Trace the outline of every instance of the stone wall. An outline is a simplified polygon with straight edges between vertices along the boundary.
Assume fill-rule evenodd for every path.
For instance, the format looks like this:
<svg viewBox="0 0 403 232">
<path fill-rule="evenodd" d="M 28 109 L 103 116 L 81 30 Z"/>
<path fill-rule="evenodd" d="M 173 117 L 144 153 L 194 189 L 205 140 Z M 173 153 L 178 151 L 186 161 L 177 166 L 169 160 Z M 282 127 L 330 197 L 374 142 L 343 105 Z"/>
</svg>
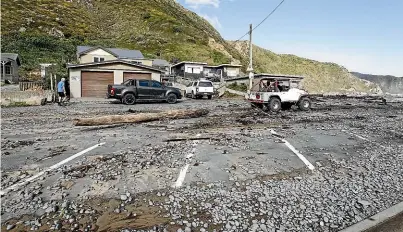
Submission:
<svg viewBox="0 0 403 232">
<path fill-rule="evenodd" d="M 7 106 L 16 104 L 31 105 L 41 105 L 46 103 L 46 101 L 51 101 L 52 99 L 52 92 L 48 90 L 44 91 L 1 91 L 1 93 L 0 104 L 3 106 Z"/>
</svg>

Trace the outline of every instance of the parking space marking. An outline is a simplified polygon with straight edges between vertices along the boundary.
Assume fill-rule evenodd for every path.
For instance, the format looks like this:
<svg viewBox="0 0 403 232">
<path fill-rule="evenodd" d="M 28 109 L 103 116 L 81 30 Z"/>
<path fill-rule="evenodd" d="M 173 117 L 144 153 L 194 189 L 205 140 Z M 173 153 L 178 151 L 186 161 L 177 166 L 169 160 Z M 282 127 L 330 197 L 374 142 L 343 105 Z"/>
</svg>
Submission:
<svg viewBox="0 0 403 232">
<path fill-rule="evenodd" d="M 380 144 L 370 140 L 370 139 L 364 137 L 359 135 L 352 132 L 350 132 L 346 130 L 342 129 L 341 131 L 354 136 L 362 140 L 372 143 L 376 144 L 380 147 L 385 149 L 388 148 Z"/>
<path fill-rule="evenodd" d="M 187 164 L 182 168 L 177 179 L 177 180 L 173 186 L 174 188 L 178 188 L 181 187 L 185 179 L 187 171 L 189 167 L 190 166 L 188 162 L 189 162 L 194 155 L 196 151 L 196 147 L 199 142 L 197 141 L 199 140 L 195 140 L 193 143 L 193 147 L 190 153 L 185 156 Z"/>
<path fill-rule="evenodd" d="M 272 135 L 276 135 L 275 136 L 280 138 L 283 143 L 296 155 L 297 155 L 299 159 L 303 161 L 303 162 L 310 170 L 314 170 L 315 168 L 299 151 L 286 140 L 280 135 L 272 129 L 270 131 Z"/>
<path fill-rule="evenodd" d="M 105 144 L 105 142 L 103 142 L 95 145 L 82 151 L 71 156 L 64 160 L 63 160 L 56 164 L 38 173 L 33 176 L 26 179 L 5 189 L 0 191 L 0 195 L 3 195 L 11 190 L 14 190 L 15 188 L 25 184 L 34 180 L 48 172 L 57 168 L 64 164 L 65 164 L 78 157 L 96 148 Z"/>
</svg>

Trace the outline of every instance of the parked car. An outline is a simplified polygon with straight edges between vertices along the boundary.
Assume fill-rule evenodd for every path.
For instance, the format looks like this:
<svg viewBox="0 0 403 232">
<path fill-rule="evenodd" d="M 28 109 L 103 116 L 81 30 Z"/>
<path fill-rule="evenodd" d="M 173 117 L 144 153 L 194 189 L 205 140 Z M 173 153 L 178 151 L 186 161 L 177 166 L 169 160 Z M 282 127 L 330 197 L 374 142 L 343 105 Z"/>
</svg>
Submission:
<svg viewBox="0 0 403 232">
<path fill-rule="evenodd" d="M 178 99 L 182 99 L 182 94 L 180 89 L 172 87 L 165 86 L 161 83 L 157 81 L 152 80 L 134 79 L 129 79 L 119 85 L 108 85 L 107 98 L 112 98 L 121 100 L 123 104 L 132 105 L 139 101 L 146 100 L 161 101 L 165 101 L 171 104 L 176 103 Z"/>
<path fill-rule="evenodd" d="M 214 89 L 213 84 L 211 81 L 207 80 L 198 80 L 200 81 L 195 81 L 191 83 L 186 87 L 185 94 L 186 97 L 190 97 L 194 99 L 201 98 L 202 98 L 207 95 L 208 99 L 211 99 L 214 94 Z"/>
</svg>

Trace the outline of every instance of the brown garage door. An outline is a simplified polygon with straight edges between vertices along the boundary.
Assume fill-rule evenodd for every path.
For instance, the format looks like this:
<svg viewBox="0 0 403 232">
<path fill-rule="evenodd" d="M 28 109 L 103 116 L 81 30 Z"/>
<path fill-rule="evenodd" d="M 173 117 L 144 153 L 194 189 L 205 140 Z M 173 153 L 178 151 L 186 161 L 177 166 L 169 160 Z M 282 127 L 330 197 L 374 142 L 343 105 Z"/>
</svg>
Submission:
<svg viewBox="0 0 403 232">
<path fill-rule="evenodd" d="M 128 79 L 144 79 L 151 80 L 151 73 L 136 73 L 124 72 L 123 74 L 123 78 L 125 82 Z"/>
<path fill-rule="evenodd" d="M 114 84 L 114 73 L 112 72 L 85 72 L 83 71 L 81 75 L 82 93 L 82 97 L 105 97 L 107 92 L 107 85 L 110 84 Z"/>
</svg>

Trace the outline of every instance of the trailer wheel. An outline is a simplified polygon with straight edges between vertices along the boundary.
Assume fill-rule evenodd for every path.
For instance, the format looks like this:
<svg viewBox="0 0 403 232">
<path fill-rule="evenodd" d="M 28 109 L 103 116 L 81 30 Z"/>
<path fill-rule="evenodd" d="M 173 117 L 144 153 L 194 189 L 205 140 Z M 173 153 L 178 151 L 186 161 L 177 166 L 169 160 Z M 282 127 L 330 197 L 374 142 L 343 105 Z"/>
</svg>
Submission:
<svg viewBox="0 0 403 232">
<path fill-rule="evenodd" d="M 306 111 L 310 110 L 311 106 L 311 102 L 309 98 L 303 97 L 305 98 L 300 99 L 299 103 L 298 101 L 298 106 L 300 110 L 305 111 Z"/>
<path fill-rule="evenodd" d="M 278 98 L 274 97 L 270 99 L 268 105 L 269 110 L 273 112 L 277 112 L 281 110 L 281 102 Z"/>
</svg>

